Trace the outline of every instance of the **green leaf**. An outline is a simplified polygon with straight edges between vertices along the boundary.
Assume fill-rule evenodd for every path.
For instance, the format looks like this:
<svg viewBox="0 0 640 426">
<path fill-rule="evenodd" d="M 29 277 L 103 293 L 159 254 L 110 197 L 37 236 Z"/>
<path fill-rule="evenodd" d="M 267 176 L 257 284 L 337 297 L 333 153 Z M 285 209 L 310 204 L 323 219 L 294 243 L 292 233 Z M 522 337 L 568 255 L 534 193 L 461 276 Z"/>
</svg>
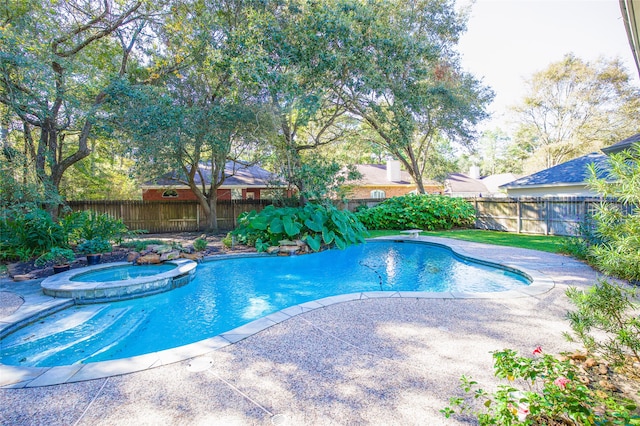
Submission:
<svg viewBox="0 0 640 426">
<path fill-rule="evenodd" d="M 284 229 L 285 233 L 290 237 L 293 237 L 298 235 L 302 227 L 299 223 L 293 221 L 293 219 L 289 216 L 284 216 L 282 220 L 283 221 Z"/>
<path fill-rule="evenodd" d="M 283 220 L 277 217 L 273 219 L 272 218 L 269 228 L 272 234 L 273 233 L 278 234 L 283 232 L 284 230 Z"/>
<path fill-rule="evenodd" d="M 256 229 L 261 230 L 266 230 L 268 226 L 267 218 L 264 216 L 256 216 L 251 222 L 251 226 Z"/>
<path fill-rule="evenodd" d="M 336 236 L 336 234 L 332 231 L 328 230 L 325 226 L 322 230 L 322 237 L 326 245 L 327 244 L 331 244 Z"/>
<path fill-rule="evenodd" d="M 319 250 L 321 246 L 321 239 L 320 235 L 316 235 L 310 236 L 311 235 L 307 236 L 306 241 L 309 247 L 315 252 L 319 251 Z"/>
</svg>

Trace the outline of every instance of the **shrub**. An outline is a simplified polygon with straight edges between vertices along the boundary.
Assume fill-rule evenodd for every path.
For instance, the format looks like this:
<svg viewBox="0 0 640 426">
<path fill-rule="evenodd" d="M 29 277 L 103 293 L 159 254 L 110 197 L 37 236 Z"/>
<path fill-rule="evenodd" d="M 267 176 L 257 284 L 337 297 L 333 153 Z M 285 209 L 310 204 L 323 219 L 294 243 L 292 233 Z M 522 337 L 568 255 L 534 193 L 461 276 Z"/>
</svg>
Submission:
<svg viewBox="0 0 640 426">
<path fill-rule="evenodd" d="M 73 243 L 81 243 L 82 241 L 91 240 L 95 238 L 101 238 L 108 241 L 120 243 L 125 236 L 129 234 L 129 231 L 125 224 L 120 219 L 116 219 L 105 213 L 99 213 L 91 211 L 74 212 L 64 217 L 61 222 L 68 235 L 69 241 Z"/>
<path fill-rule="evenodd" d="M 597 225 L 592 215 L 587 214 L 583 220 L 578 225 L 577 232 L 577 236 L 563 238 L 561 250 L 563 253 L 568 254 L 580 259 L 585 260 L 589 258 L 591 247 L 602 243 L 601 239 L 596 231 Z"/>
<path fill-rule="evenodd" d="M 228 233 L 222 240 L 222 243 L 225 247 L 230 248 L 233 246 L 233 237 L 232 233 Z"/>
<path fill-rule="evenodd" d="M 77 250 L 82 253 L 87 254 L 97 254 L 104 253 L 112 251 L 112 247 L 110 243 L 105 238 L 97 237 L 92 239 L 83 241 L 77 246 Z"/>
<path fill-rule="evenodd" d="M 581 383 L 578 376 L 578 367 L 572 364 L 569 360 L 561 361 L 551 355 L 543 354 L 539 347 L 533 351 L 533 357 L 520 356 L 512 349 L 493 352 L 495 376 L 507 380 L 508 384 L 499 385 L 497 392 L 489 393 L 477 387 L 478 383 L 465 376 L 461 377 L 461 386 L 465 393 L 474 395 L 471 401 L 478 400 L 475 404 L 469 401 L 469 397 L 454 397 L 449 400 L 454 408 L 448 407 L 441 410 L 447 418 L 457 412 L 476 416 L 480 425 L 542 425 L 555 424 L 578 425 L 611 424 L 639 425 L 640 419 L 633 414 L 637 407 L 629 400 L 618 398 L 603 390 L 594 390 Z M 517 382 L 521 384 L 522 390 L 516 387 Z"/>
<path fill-rule="evenodd" d="M 199 252 L 205 250 L 207 246 L 207 240 L 203 238 L 198 238 L 194 241 L 193 245 L 194 249 Z"/>
<path fill-rule="evenodd" d="M 67 243 L 67 239 L 63 227 L 59 224 L 53 221 L 49 213 L 41 209 L 35 209 L 28 212 L 13 212 L 4 219 L 0 221 L 0 257 L 7 259 L 16 259 L 26 260 L 34 256 L 38 256 L 48 251 L 53 247 L 66 247 Z"/>
<path fill-rule="evenodd" d="M 581 341 L 589 352 L 598 354 L 614 365 L 621 367 L 629 366 L 633 362 L 640 363 L 640 322 L 636 310 L 637 306 L 633 301 L 637 294 L 636 289 L 630 289 L 601 279 L 598 284 L 585 291 L 572 287 L 567 290 L 566 294 L 578 309 L 567 314 L 574 335 L 564 334 L 571 342 L 576 338 Z M 598 337 L 593 336 L 596 330 Z M 640 372 L 634 372 L 639 376 Z"/>
<path fill-rule="evenodd" d="M 43 266 L 47 264 L 60 265 L 66 264 L 75 259 L 75 255 L 72 249 L 57 247 L 53 247 L 47 252 L 37 258 L 34 264 L 37 266 Z"/>
<path fill-rule="evenodd" d="M 238 227 L 231 233 L 238 238 L 238 242 L 254 246 L 259 251 L 264 251 L 270 246 L 278 245 L 281 240 L 299 239 L 304 240 L 313 251 L 319 251 L 323 244 L 329 246 L 335 246 L 342 249 L 351 244 L 363 242 L 366 230 L 354 214 L 343 210 L 339 210 L 333 206 L 327 206 L 309 203 L 303 207 L 287 207 L 277 208 L 272 205 L 268 206 L 259 213 L 253 211 L 240 215 L 238 219 Z"/>
<path fill-rule="evenodd" d="M 437 195 L 406 195 L 408 196 L 394 197 L 386 200 L 374 207 L 360 210 L 356 215 L 368 229 L 391 229 L 396 230 L 412 228 L 416 228 L 425 230 L 450 229 L 454 227 L 466 227 L 474 223 L 475 217 L 475 211 L 474 206 L 463 199 Z"/>
<path fill-rule="evenodd" d="M 608 274 L 632 281 L 640 282 L 640 263 L 637 258 L 640 251 L 640 144 L 635 144 L 632 150 L 610 155 L 608 160 L 609 166 L 607 173 L 607 179 L 598 179 L 595 165 L 590 167 L 589 185 L 606 199 L 616 199 L 621 205 L 605 202 L 600 205 L 594 217 L 598 243 L 590 247 L 588 255 L 588 261 L 604 272 Z"/>
</svg>

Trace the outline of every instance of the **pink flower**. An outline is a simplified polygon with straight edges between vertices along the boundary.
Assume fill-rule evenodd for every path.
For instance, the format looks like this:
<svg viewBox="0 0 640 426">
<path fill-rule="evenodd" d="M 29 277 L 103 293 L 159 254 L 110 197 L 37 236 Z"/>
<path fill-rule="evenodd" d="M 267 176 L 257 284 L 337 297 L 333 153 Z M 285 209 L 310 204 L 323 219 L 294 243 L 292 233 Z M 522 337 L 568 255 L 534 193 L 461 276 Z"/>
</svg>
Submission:
<svg viewBox="0 0 640 426">
<path fill-rule="evenodd" d="M 534 349 L 533 354 L 536 355 L 542 354 L 542 348 L 539 346 L 538 346 Z"/>
<path fill-rule="evenodd" d="M 560 376 L 562 377 L 560 377 L 553 381 L 554 384 L 562 389 L 565 389 L 568 382 L 569 384 L 570 380 L 570 379 Z"/>
</svg>

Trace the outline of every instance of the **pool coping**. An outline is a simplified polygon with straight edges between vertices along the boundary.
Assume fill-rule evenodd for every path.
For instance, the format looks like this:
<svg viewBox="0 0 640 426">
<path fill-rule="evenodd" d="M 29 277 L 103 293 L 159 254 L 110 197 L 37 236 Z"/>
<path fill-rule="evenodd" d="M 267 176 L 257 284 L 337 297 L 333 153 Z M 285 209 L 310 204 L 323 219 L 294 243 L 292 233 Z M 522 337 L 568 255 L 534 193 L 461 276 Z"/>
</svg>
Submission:
<svg viewBox="0 0 640 426">
<path fill-rule="evenodd" d="M 0 388 L 29 388 L 79 382 L 132 373 L 187 360 L 226 347 L 298 315 L 339 303 L 380 298 L 477 299 L 497 299 L 530 297 L 544 294 L 554 288 L 555 284 L 551 278 L 538 271 L 519 264 L 500 263 L 471 254 L 460 247 L 453 248 L 447 245 L 421 237 L 390 236 L 377 238 L 372 240 L 389 240 L 416 243 L 426 243 L 448 249 L 456 256 L 489 265 L 496 265 L 523 275 L 532 281 L 529 285 L 520 289 L 501 292 L 480 292 L 476 293 L 456 292 L 431 292 L 385 291 L 361 292 L 331 296 L 286 308 L 216 336 L 187 345 L 142 355 L 114 360 L 54 367 L 23 367 L 0 364 Z M 41 295 L 27 301 L 13 314 L 0 320 L 0 338 L 29 323 L 74 304 L 73 299 L 57 299 Z M 205 261 L 212 261 L 238 257 L 248 257 L 245 253 L 210 257 Z"/>
<path fill-rule="evenodd" d="M 110 302 L 142 297 L 169 291 L 177 287 L 185 285 L 193 279 L 197 265 L 196 261 L 185 259 L 172 259 L 163 263 L 175 265 L 171 270 L 149 276 L 145 276 L 124 280 L 102 281 L 98 282 L 88 281 L 74 281 L 72 278 L 100 270 L 114 269 L 123 266 L 131 266 L 132 262 L 117 262 L 101 264 L 86 267 L 81 270 L 75 269 L 47 277 L 41 283 L 41 287 L 45 295 L 60 298 L 69 298 L 84 304 Z"/>
</svg>

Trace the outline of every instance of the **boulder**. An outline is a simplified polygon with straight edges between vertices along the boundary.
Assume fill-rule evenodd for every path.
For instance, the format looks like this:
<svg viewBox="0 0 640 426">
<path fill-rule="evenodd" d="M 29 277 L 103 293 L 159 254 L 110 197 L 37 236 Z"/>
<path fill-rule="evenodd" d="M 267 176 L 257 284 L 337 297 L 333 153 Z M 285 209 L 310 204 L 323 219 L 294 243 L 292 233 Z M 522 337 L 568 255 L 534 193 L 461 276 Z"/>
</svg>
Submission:
<svg viewBox="0 0 640 426">
<path fill-rule="evenodd" d="M 203 256 L 201 253 L 184 253 L 184 252 L 180 254 L 180 257 L 183 258 L 195 261 L 199 261 L 202 260 Z"/>
<path fill-rule="evenodd" d="M 280 247 L 276 246 L 270 246 L 266 251 L 267 254 L 276 254 L 280 252 Z"/>
<path fill-rule="evenodd" d="M 129 252 L 127 256 L 127 262 L 135 262 L 141 255 L 140 253 L 136 252 Z"/>
<path fill-rule="evenodd" d="M 163 262 L 168 260 L 172 260 L 180 258 L 180 252 L 177 250 L 173 250 L 171 251 L 162 253 L 160 256 L 160 261 Z"/>
<path fill-rule="evenodd" d="M 155 253 L 151 253 L 140 257 L 136 260 L 136 264 L 140 265 L 151 264 L 157 264 L 161 263 L 161 257 L 159 254 Z"/>
</svg>

